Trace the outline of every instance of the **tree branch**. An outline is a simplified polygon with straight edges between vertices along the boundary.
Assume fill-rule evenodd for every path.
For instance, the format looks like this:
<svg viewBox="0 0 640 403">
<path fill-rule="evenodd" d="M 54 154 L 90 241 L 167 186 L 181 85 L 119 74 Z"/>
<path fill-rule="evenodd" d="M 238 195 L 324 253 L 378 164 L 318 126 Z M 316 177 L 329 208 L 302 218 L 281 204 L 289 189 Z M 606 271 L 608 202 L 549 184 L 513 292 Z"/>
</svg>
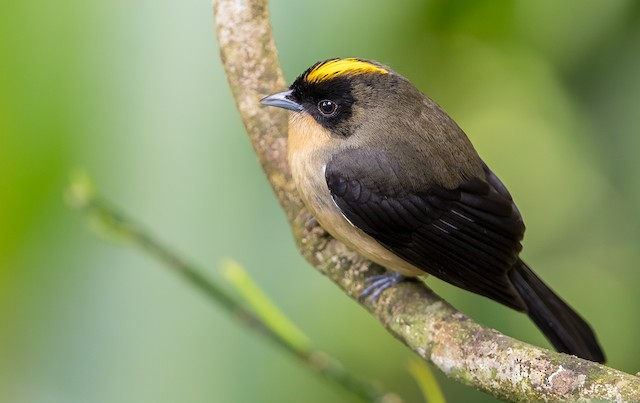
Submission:
<svg viewBox="0 0 640 403">
<path fill-rule="evenodd" d="M 426 360 L 434 364 L 448 376 L 499 398 L 510 401 L 558 401 L 595 400 L 640 401 L 640 378 L 586 360 L 536 347 L 508 337 L 474 322 L 441 299 L 419 281 L 402 283 L 383 293 L 374 306 L 369 300 L 357 301 L 387 328 L 389 332 Z M 235 100 L 251 142 L 279 202 L 286 214 L 301 253 L 316 268 L 331 279 L 356 301 L 365 286 L 366 277 L 384 272 L 382 268 L 368 261 L 331 237 L 316 224 L 298 196 L 289 171 L 286 156 L 287 111 L 263 109 L 258 102 L 261 97 L 284 89 L 286 85 L 279 64 L 276 47 L 272 36 L 266 0 L 216 0 L 214 4 L 215 20 L 222 59 Z"/>
</svg>

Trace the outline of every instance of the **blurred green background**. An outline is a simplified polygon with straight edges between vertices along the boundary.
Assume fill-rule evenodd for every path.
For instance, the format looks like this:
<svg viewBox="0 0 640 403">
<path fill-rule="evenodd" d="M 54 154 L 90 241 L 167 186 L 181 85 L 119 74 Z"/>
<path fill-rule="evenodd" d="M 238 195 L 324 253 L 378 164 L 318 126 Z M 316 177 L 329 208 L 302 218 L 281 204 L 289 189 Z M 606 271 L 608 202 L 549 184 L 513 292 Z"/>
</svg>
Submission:
<svg viewBox="0 0 640 403">
<path fill-rule="evenodd" d="M 322 381 L 261 338 L 240 327 L 198 293 L 140 252 L 100 241 L 89 232 L 80 216 L 66 207 L 62 198 L 70 170 L 80 165 L 91 172 L 102 192 L 175 248 L 219 277 L 216 266 L 224 256 L 238 259 L 262 287 L 320 347 L 343 361 L 346 367 L 413 401 L 420 401 L 418 390 L 404 368 L 410 353 L 325 278 L 308 266 L 297 254 L 289 230 L 254 157 L 231 98 L 218 55 L 209 1 L 92 0 L 2 1 L 0 13 L 0 402 L 307 402 L 350 401 L 348 396 Z M 547 282 L 582 313 L 596 329 L 612 366 L 633 373 L 640 371 L 640 292 L 640 249 L 640 3 L 629 0 L 509 1 L 408 1 L 402 2 L 326 0 L 322 2 L 273 0 L 271 10 L 276 39 L 288 82 L 318 59 L 353 56 L 379 60 L 395 68 L 443 106 L 466 131 L 486 161 L 510 188 L 528 225 L 524 257 Z M 511 336 L 544 346 L 549 346 L 527 318 L 496 304 L 430 279 L 429 284 L 464 313 Z M 490 401 L 494 399 L 438 375 L 449 401 Z"/>
</svg>

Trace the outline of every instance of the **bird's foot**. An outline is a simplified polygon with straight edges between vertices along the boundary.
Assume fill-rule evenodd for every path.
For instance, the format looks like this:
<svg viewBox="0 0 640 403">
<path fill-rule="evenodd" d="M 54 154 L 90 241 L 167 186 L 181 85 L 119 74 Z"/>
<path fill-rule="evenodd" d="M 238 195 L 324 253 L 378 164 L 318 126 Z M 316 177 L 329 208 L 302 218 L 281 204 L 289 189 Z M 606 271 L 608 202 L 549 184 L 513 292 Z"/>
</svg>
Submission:
<svg viewBox="0 0 640 403">
<path fill-rule="evenodd" d="M 406 277 L 398 273 L 386 273 L 381 275 L 377 275 L 367 278 L 366 281 L 369 285 L 360 295 L 361 299 L 368 296 L 372 302 L 375 302 L 382 292 L 388 288 L 393 286 L 405 280 Z"/>
</svg>

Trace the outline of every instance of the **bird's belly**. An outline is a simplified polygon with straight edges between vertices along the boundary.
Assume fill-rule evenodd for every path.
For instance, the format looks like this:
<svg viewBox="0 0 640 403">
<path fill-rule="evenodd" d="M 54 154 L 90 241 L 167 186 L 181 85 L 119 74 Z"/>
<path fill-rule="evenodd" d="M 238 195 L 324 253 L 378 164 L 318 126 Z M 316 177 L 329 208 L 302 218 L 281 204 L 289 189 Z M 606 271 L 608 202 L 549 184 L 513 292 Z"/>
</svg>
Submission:
<svg viewBox="0 0 640 403">
<path fill-rule="evenodd" d="M 293 178 L 304 202 L 318 221 L 320 225 L 334 237 L 371 260 L 391 270 L 406 276 L 419 276 L 426 275 L 426 273 L 395 255 L 370 236 L 349 222 L 333 201 L 326 182 L 324 170 L 326 165 L 316 156 L 308 153 L 298 151 L 289 157 Z"/>
</svg>

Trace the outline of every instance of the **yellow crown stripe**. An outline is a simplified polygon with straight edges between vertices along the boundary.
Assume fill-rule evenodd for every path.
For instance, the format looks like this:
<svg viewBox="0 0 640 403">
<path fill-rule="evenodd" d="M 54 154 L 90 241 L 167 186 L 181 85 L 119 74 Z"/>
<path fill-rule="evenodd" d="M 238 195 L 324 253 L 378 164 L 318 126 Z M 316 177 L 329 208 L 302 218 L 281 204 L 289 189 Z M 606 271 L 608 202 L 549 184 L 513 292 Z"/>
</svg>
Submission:
<svg viewBox="0 0 640 403">
<path fill-rule="evenodd" d="M 389 73 L 386 69 L 368 62 L 353 58 L 349 58 L 345 59 L 334 59 L 320 64 L 312 69 L 306 76 L 306 81 L 312 83 L 317 83 L 342 75 L 354 75 L 368 73 L 388 74 Z"/>
</svg>

